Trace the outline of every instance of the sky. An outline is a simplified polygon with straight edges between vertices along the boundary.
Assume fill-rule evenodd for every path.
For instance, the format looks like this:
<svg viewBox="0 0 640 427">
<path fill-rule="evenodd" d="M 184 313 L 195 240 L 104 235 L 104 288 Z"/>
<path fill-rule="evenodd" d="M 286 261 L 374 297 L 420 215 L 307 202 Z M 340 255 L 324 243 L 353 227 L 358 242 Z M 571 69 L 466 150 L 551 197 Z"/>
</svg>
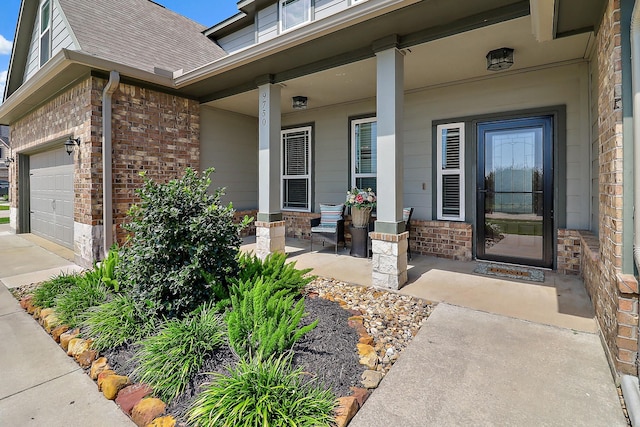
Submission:
<svg viewBox="0 0 640 427">
<path fill-rule="evenodd" d="M 205 26 L 210 27 L 232 16 L 238 12 L 237 5 L 237 0 L 156 0 L 156 2 Z M 1 103 L 8 71 L 12 45 L 14 38 L 20 5 L 20 0 L 0 0 L 0 103 Z"/>
</svg>

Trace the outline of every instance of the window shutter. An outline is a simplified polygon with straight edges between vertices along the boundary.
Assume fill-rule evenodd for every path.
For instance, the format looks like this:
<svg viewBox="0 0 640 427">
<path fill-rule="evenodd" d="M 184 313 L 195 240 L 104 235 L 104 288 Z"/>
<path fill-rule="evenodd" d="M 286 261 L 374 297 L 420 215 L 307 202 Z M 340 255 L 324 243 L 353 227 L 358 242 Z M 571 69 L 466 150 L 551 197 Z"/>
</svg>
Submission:
<svg viewBox="0 0 640 427">
<path fill-rule="evenodd" d="M 311 146 L 310 142 L 311 132 L 311 127 L 306 127 L 282 131 L 282 138 L 283 150 L 281 184 L 282 182 L 282 209 L 310 211 L 311 159 Z"/>
<path fill-rule="evenodd" d="M 453 220 L 464 221 L 465 217 L 464 197 L 465 199 L 464 182 L 464 123 L 454 123 L 437 126 L 437 216 L 438 220 Z"/>
</svg>

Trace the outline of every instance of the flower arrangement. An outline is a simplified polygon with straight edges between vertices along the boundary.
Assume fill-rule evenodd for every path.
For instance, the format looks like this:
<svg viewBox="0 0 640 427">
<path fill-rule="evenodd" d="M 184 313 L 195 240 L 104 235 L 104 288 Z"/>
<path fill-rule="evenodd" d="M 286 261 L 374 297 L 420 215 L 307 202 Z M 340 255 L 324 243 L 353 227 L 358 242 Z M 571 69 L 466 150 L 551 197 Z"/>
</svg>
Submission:
<svg viewBox="0 0 640 427">
<path fill-rule="evenodd" d="M 375 194 L 370 187 L 365 190 L 354 187 L 349 191 L 347 191 L 346 204 L 347 206 L 361 208 L 371 208 L 375 207 L 377 198 Z"/>
</svg>

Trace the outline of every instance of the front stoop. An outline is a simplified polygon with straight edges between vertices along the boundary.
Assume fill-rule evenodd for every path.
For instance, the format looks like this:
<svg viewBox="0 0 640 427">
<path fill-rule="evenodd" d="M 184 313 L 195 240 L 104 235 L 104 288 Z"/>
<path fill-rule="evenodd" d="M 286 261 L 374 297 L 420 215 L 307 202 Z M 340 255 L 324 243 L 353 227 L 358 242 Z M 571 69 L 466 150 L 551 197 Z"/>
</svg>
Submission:
<svg viewBox="0 0 640 427">
<path fill-rule="evenodd" d="M 407 266 L 408 232 L 404 232 L 400 234 L 392 234 L 373 232 L 369 234 L 372 241 L 372 285 L 389 289 L 398 290 L 407 282 Z"/>
<path fill-rule="evenodd" d="M 261 259 L 265 259 L 270 254 L 278 252 L 285 253 L 285 221 L 266 222 L 260 221 L 256 221 L 256 255 Z"/>
</svg>

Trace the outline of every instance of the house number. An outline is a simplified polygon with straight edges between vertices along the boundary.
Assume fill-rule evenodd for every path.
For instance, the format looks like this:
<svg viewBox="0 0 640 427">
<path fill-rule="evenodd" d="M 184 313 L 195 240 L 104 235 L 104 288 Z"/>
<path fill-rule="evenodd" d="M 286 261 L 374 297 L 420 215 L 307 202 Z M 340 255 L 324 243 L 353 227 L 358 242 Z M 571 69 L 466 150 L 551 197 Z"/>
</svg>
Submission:
<svg viewBox="0 0 640 427">
<path fill-rule="evenodd" d="M 266 126 L 267 124 L 267 94 L 263 92 L 262 96 L 263 100 L 262 99 L 261 118 L 262 116 L 261 122 L 262 126 Z"/>
</svg>

